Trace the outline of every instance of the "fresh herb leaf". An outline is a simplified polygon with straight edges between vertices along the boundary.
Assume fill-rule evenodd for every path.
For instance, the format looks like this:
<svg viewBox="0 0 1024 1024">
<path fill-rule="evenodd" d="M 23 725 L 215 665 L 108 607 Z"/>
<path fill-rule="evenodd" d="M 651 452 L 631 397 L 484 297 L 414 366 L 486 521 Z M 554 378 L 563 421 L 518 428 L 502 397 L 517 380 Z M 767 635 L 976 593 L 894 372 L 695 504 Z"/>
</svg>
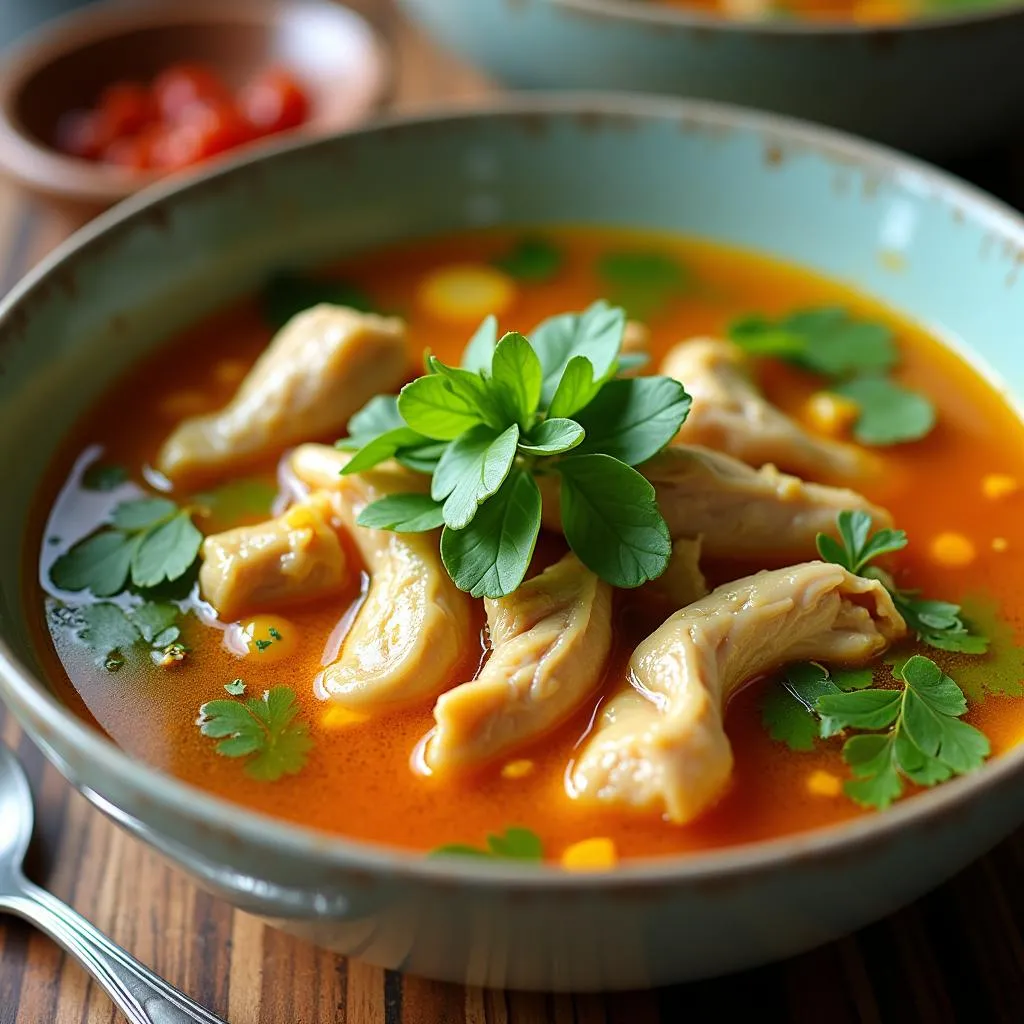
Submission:
<svg viewBox="0 0 1024 1024">
<path fill-rule="evenodd" d="M 560 377 L 548 408 L 548 415 L 557 418 L 571 417 L 591 402 L 601 389 L 603 380 L 595 374 L 594 366 L 586 356 L 576 355 L 570 359 Z"/>
<path fill-rule="evenodd" d="M 924 437 L 935 427 L 936 411 L 930 400 L 922 394 L 905 388 L 884 377 L 862 376 L 836 385 L 833 390 L 838 394 L 855 402 L 861 411 L 853 428 L 854 437 L 863 444 L 881 446 L 910 442 Z"/>
<path fill-rule="evenodd" d="M 671 555 L 671 542 L 667 526 L 658 509 L 653 486 L 634 469 L 606 454 L 573 455 L 557 462 L 556 467 L 561 476 L 561 518 L 566 539 L 574 552 L 587 567 L 613 586 L 624 588 L 637 587 L 663 573 Z"/>
<path fill-rule="evenodd" d="M 873 734 L 853 736 L 843 746 L 843 757 L 851 769 L 854 779 L 847 782 L 844 788 L 847 795 L 860 805 L 883 810 L 902 794 L 902 787 L 896 754 L 895 740 L 893 736 Z"/>
<path fill-rule="evenodd" d="M 111 523 L 115 528 L 129 532 L 141 530 L 160 524 L 178 512 L 178 508 L 173 501 L 163 498 L 145 498 L 120 503 L 114 510 L 111 516 Z"/>
<path fill-rule="evenodd" d="M 368 295 L 355 285 L 336 279 L 322 279 L 291 271 L 284 271 L 272 275 L 264 285 L 260 297 L 261 304 L 265 318 L 274 329 L 278 330 L 297 314 L 320 303 L 328 303 L 352 308 L 362 312 L 374 312 L 375 308 Z"/>
<path fill-rule="evenodd" d="M 246 684 L 241 678 L 237 678 L 224 685 L 224 690 L 233 696 L 241 696 L 245 694 L 246 690 Z"/>
<path fill-rule="evenodd" d="M 524 237 L 507 253 L 492 260 L 493 265 L 503 270 L 515 279 L 532 283 L 544 283 L 556 276 L 563 263 L 562 254 L 554 244 L 545 238 L 535 237 Z"/>
<path fill-rule="evenodd" d="M 197 557 L 204 537 L 192 522 L 188 511 L 181 511 L 168 520 L 150 528 L 143 533 L 137 549 L 133 554 L 131 568 L 132 581 L 137 587 L 147 588 L 181 577 L 190 569 Z"/>
<path fill-rule="evenodd" d="M 662 311 L 671 299 L 685 292 L 689 284 L 689 275 L 686 269 L 669 256 L 656 252 L 609 252 L 600 259 L 597 270 L 608 289 L 609 296 L 614 303 L 624 307 L 632 318 L 644 320 Z"/>
<path fill-rule="evenodd" d="M 272 507 L 277 494 L 277 488 L 267 480 L 259 478 L 241 478 L 230 481 L 215 489 L 197 494 L 191 500 L 204 511 L 203 524 L 207 532 L 219 532 L 245 523 L 262 521 L 270 517 Z"/>
<path fill-rule="evenodd" d="M 827 718 L 822 718 L 819 725 L 816 707 L 819 698 L 826 695 L 842 693 L 841 689 L 833 680 L 825 667 L 816 663 L 797 663 L 788 668 L 782 679 L 782 686 L 802 707 L 804 711 L 814 724 L 817 732 L 825 739 L 839 730 L 835 722 Z"/>
<path fill-rule="evenodd" d="M 816 715 L 812 713 L 784 687 L 780 685 L 773 685 L 766 690 L 760 705 L 762 723 L 772 739 L 786 744 L 791 750 L 800 751 L 812 750 L 819 735 L 819 721 Z"/>
<path fill-rule="evenodd" d="M 824 560 L 840 565 L 855 575 L 861 575 L 863 570 L 877 557 L 903 549 L 907 543 L 907 535 L 903 530 L 883 529 L 871 534 L 872 518 L 863 510 L 842 510 L 836 517 L 840 541 L 822 533 L 817 534 L 817 546 L 819 553 Z"/>
<path fill-rule="evenodd" d="M 584 356 L 591 362 L 596 377 L 603 381 L 613 372 L 625 329 L 625 315 L 623 310 L 598 300 L 581 314 L 564 314 L 547 319 L 535 328 L 530 339 L 542 365 L 543 373 L 541 404 L 546 407 L 551 403 L 559 382 L 570 360 L 575 356 Z"/>
<path fill-rule="evenodd" d="M 462 355 L 461 366 L 468 371 L 476 373 L 483 372 L 490 372 L 493 355 L 498 339 L 497 335 L 498 327 L 497 319 L 493 315 L 489 315 L 481 324 L 467 345 Z"/>
<path fill-rule="evenodd" d="M 466 431 L 485 422 L 483 412 L 478 403 L 464 393 L 457 393 L 450 381 L 439 373 L 418 378 L 403 387 L 398 398 L 398 411 L 410 428 L 425 437 L 437 440 L 453 440 Z"/>
<path fill-rule="evenodd" d="M 531 473 L 515 467 L 494 496 L 480 507 L 474 519 L 462 530 L 454 530 L 446 526 L 442 533 L 440 547 L 443 563 L 456 586 L 476 597 L 498 598 L 514 592 L 524 578 L 532 557 L 540 527 L 541 513 L 541 495 Z"/>
<path fill-rule="evenodd" d="M 499 396 L 508 422 L 518 424 L 523 431 L 529 428 L 539 401 L 542 383 L 542 370 L 540 360 L 527 339 L 517 332 L 510 332 L 499 341 L 493 353 L 491 373 L 492 384 Z"/>
<path fill-rule="evenodd" d="M 113 603 L 103 602 L 81 607 L 78 612 L 83 624 L 78 635 L 81 641 L 103 659 L 114 652 L 127 650 L 139 640 L 139 632 L 122 609 Z"/>
<path fill-rule="evenodd" d="M 519 427 L 514 424 L 498 435 L 489 427 L 479 426 L 469 431 L 450 445 L 438 466 L 434 480 L 442 479 L 437 490 L 432 489 L 431 497 L 438 501 L 444 499 L 443 514 L 446 525 L 453 530 L 461 530 L 471 522 L 482 502 L 495 494 L 509 473 L 515 458 L 519 434 Z M 447 497 L 440 492 L 452 485 Z"/>
<path fill-rule="evenodd" d="M 822 716 L 832 720 L 837 731 L 848 728 L 875 730 L 892 724 L 900 713 L 902 695 L 898 690 L 875 689 L 865 689 L 846 693 L 832 693 L 823 695 L 817 702 L 816 709 Z"/>
<path fill-rule="evenodd" d="M 84 472 L 82 478 L 82 485 L 85 489 L 102 492 L 110 492 L 125 483 L 129 478 L 128 472 L 123 466 L 98 462 L 94 462 Z"/>
<path fill-rule="evenodd" d="M 307 724 L 300 716 L 295 693 L 288 686 L 274 686 L 260 697 L 239 701 L 219 699 L 202 705 L 197 723 L 203 735 L 220 740 L 215 749 L 219 754 L 229 757 L 249 757 L 245 770 L 248 775 L 262 781 L 275 781 L 286 775 L 297 774 L 304 766 L 313 745 Z"/>
<path fill-rule="evenodd" d="M 133 558 L 138 546 L 138 539 L 116 531 L 108 531 L 96 534 L 78 543 L 54 562 L 50 572 L 51 580 L 58 588 L 69 591 L 89 590 L 98 597 L 112 596 L 124 588 Z"/>
<path fill-rule="evenodd" d="M 922 599 L 915 592 L 892 589 L 891 593 L 895 605 L 910 629 L 920 641 L 937 649 L 974 655 L 986 654 L 990 642 L 987 636 L 972 632 L 961 616 L 960 606 L 948 602 Z"/>
<path fill-rule="evenodd" d="M 485 848 L 480 848 L 465 844 L 450 844 L 439 847 L 431 852 L 431 856 L 465 856 L 479 858 L 525 860 L 523 861 L 543 861 L 543 845 L 539 837 L 527 828 L 513 826 L 506 829 L 504 833 L 487 835 Z"/>
<path fill-rule="evenodd" d="M 172 637 L 161 644 L 157 644 L 157 638 L 176 625 L 178 618 L 178 610 L 175 605 L 167 603 L 146 602 L 131 611 L 132 622 L 146 642 L 160 646 L 165 646 L 177 637 Z"/>
<path fill-rule="evenodd" d="M 760 316 L 741 318 L 730 325 L 728 332 L 731 339 L 748 353 L 755 355 L 771 355 L 795 363 L 803 368 L 830 378 L 839 378 L 862 373 L 883 373 L 893 368 L 899 359 L 891 330 L 883 324 L 856 319 L 840 306 L 799 310 L 776 321 Z"/>
<path fill-rule="evenodd" d="M 552 455 L 564 453 L 578 446 L 584 439 L 585 433 L 580 424 L 570 419 L 558 418 L 548 418 L 534 427 L 526 438 L 520 438 L 518 447 L 521 453 L 540 455 Z"/>
<path fill-rule="evenodd" d="M 428 495 L 411 493 L 391 495 L 382 498 L 363 509 L 357 519 L 357 524 L 366 528 L 414 533 L 432 530 L 442 526 L 444 522 L 442 506 Z"/>
<path fill-rule="evenodd" d="M 830 673 L 832 681 L 843 691 L 850 691 L 864 689 L 871 686 L 874 680 L 874 673 L 870 668 L 860 669 L 853 669 L 831 668 Z"/>
<path fill-rule="evenodd" d="M 691 405 L 691 399 L 679 382 L 667 376 L 614 379 L 605 384 L 595 398 L 577 414 L 576 418 L 587 434 L 578 451 L 579 455 L 602 453 L 632 466 L 648 460 L 673 440 L 686 418 Z"/>
</svg>

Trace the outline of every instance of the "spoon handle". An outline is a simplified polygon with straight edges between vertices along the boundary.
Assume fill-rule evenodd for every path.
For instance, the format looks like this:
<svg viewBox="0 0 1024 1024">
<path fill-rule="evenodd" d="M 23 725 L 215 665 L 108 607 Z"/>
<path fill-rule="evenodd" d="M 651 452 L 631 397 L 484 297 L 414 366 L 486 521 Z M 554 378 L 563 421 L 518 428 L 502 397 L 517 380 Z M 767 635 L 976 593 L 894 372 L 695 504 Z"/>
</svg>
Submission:
<svg viewBox="0 0 1024 1024">
<path fill-rule="evenodd" d="M 226 1024 L 223 1020 L 191 1000 L 115 944 L 75 911 L 48 892 L 22 878 L 16 893 L 0 895 L 0 909 L 6 909 L 33 923 L 57 942 L 83 965 L 106 991 L 131 1024 Z"/>
</svg>

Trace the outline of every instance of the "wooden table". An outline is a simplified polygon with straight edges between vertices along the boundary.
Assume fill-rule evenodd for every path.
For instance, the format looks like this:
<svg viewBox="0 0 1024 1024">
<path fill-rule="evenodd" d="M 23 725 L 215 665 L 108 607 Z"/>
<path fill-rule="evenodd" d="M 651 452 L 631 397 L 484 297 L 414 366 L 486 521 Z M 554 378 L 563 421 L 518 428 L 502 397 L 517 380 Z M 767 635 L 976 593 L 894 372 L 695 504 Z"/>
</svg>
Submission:
<svg viewBox="0 0 1024 1024">
<path fill-rule="evenodd" d="M 276 932 L 203 892 L 99 814 L 61 778 L 0 708 L 0 738 L 17 750 L 30 775 L 37 802 L 38 826 L 30 873 L 162 975 L 234 1024 L 651 1024 L 678 1021 L 732 1020 L 749 1013 L 759 1021 L 828 1022 L 1018 1022 L 1024 1020 L 1024 830 L 919 903 L 849 938 L 788 961 L 724 979 L 660 990 L 602 997 L 486 992 L 430 982 L 350 962 Z M 0 1024 L 113 1024 L 118 1019 L 105 995 L 47 939 L 18 922 L 0 918 Z M 403 110 L 451 98 L 485 98 L 491 90 L 480 77 L 438 52 L 396 15 L 389 0 L 362 0 L 395 45 L 401 61 L 395 106 Z M 64 236 L 65 226 L 6 190 L 0 193 L 0 295 Z M 955 169 L 1024 206 L 1024 162 L 1009 152 L 966 162 Z"/>
</svg>

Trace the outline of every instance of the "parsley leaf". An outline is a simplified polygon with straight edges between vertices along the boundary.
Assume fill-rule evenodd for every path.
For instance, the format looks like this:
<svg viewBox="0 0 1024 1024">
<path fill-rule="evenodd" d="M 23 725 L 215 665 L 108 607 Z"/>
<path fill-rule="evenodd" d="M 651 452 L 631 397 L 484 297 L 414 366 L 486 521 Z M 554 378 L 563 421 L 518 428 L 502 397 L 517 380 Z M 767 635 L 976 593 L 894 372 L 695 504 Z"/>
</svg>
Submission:
<svg viewBox="0 0 1024 1024">
<path fill-rule="evenodd" d="M 594 376 L 604 381 L 613 371 L 625 329 L 625 315 L 623 310 L 598 300 L 582 313 L 564 314 L 547 319 L 534 329 L 530 341 L 540 360 L 543 369 L 542 405 L 550 405 L 560 380 L 570 360 L 576 356 L 585 356 L 594 368 Z"/>
<path fill-rule="evenodd" d="M 280 329 L 295 315 L 320 303 L 328 303 L 352 308 L 362 312 L 374 312 L 375 308 L 367 294 L 356 286 L 340 280 L 318 278 L 292 271 L 282 271 L 271 276 L 264 285 L 259 299 L 265 318 L 275 330 Z"/>
<path fill-rule="evenodd" d="M 51 580 L 58 588 L 69 591 L 89 590 L 98 597 L 112 596 L 123 589 L 138 545 L 138 539 L 116 531 L 109 531 L 96 534 L 78 543 L 54 562 L 50 572 Z"/>
<path fill-rule="evenodd" d="M 526 454 L 547 455 L 560 454 L 575 448 L 584 440 L 585 432 L 580 424 L 570 419 L 560 418 L 548 418 L 540 423 L 531 430 L 527 438 L 521 438 L 518 445 L 519 451 Z"/>
<path fill-rule="evenodd" d="M 481 503 L 496 493 L 509 473 L 516 455 L 519 428 L 514 424 L 499 434 L 486 426 L 479 426 L 467 432 L 449 446 L 439 463 L 434 480 L 442 480 L 436 491 L 433 486 L 431 497 L 438 501 L 444 499 L 443 514 L 446 525 L 454 530 L 460 530 L 472 521 Z M 443 492 L 450 484 L 452 489 L 446 496 Z"/>
<path fill-rule="evenodd" d="M 663 310 L 671 299 L 685 292 L 690 282 L 689 272 L 673 258 L 659 252 L 625 251 L 609 253 L 601 258 L 597 266 L 598 273 L 607 286 L 611 300 L 626 309 L 631 317 L 641 320 L 647 319 Z"/>
<path fill-rule="evenodd" d="M 128 472 L 123 466 L 98 462 L 94 462 L 84 472 L 82 478 L 82 485 L 85 489 L 100 492 L 110 492 L 125 483 L 129 478 Z"/>
<path fill-rule="evenodd" d="M 263 478 L 241 478 L 230 481 L 215 489 L 197 494 L 191 500 L 202 509 L 204 526 L 207 532 L 220 532 L 245 523 L 262 521 L 270 517 L 272 506 L 277 495 L 277 487 Z"/>
<path fill-rule="evenodd" d="M 161 650 L 178 639 L 180 630 L 177 624 L 179 615 L 177 607 L 166 603 L 146 602 L 126 610 L 110 602 L 99 602 L 75 608 L 73 614 L 78 627 L 76 633 L 78 639 L 98 656 L 97 662 L 113 672 L 122 667 L 126 653 L 136 644 L 143 642 Z"/>
<path fill-rule="evenodd" d="M 601 389 L 603 381 L 596 373 L 593 365 L 587 357 L 582 355 L 575 355 L 567 363 L 559 379 L 548 409 L 549 417 L 570 417 L 589 404 Z"/>
<path fill-rule="evenodd" d="M 496 317 L 489 315 L 481 324 L 470 340 L 463 352 L 461 363 L 462 368 L 474 372 L 490 372 L 493 355 L 498 339 L 498 325 Z"/>
<path fill-rule="evenodd" d="M 863 510 L 843 510 L 836 516 L 840 541 L 820 532 L 817 537 L 817 547 L 820 555 L 825 560 L 842 566 L 855 575 L 862 575 L 862 571 L 872 560 L 885 554 L 903 549 L 907 544 L 907 536 L 903 530 L 884 529 L 871 534 L 872 518 Z"/>
<path fill-rule="evenodd" d="M 456 586 L 476 597 L 498 598 L 514 592 L 525 577 L 538 537 L 541 519 L 541 495 L 531 473 L 517 468 L 512 470 L 494 497 L 479 508 L 475 517 L 465 529 L 454 530 L 446 526 L 441 534 L 440 551 L 445 567 Z"/>
<path fill-rule="evenodd" d="M 527 339 L 520 334 L 512 332 L 505 335 L 498 343 L 493 353 L 491 375 L 493 386 L 500 397 L 507 419 L 524 429 L 528 428 L 539 401 L 542 383 L 542 368 L 539 358 Z"/>
<path fill-rule="evenodd" d="M 671 377 L 653 377 L 621 378 L 609 381 L 589 404 L 577 414 L 576 419 L 586 432 L 586 437 L 577 450 L 579 454 L 604 453 L 632 466 L 644 462 L 656 454 L 672 441 L 689 412 L 692 401 L 682 385 Z"/>
<path fill-rule="evenodd" d="M 224 690 L 233 696 L 241 696 L 245 694 L 246 690 L 246 684 L 241 678 L 237 678 L 224 685 Z"/>
<path fill-rule="evenodd" d="M 561 476 L 561 516 L 565 536 L 571 548 L 588 568 L 615 587 L 634 588 L 660 575 L 667 565 L 671 552 L 671 542 L 667 526 L 658 509 L 653 486 L 635 470 L 608 454 L 571 455 L 557 463 L 556 468 Z"/>
<path fill-rule="evenodd" d="M 458 856 L 480 858 L 507 859 L 539 862 L 543 860 L 543 845 L 539 837 L 528 828 L 513 826 L 508 828 L 502 833 L 487 835 L 485 847 L 480 848 L 465 844 L 450 844 L 439 847 L 432 851 L 430 856 Z"/>
<path fill-rule="evenodd" d="M 442 506 L 428 495 L 409 493 L 385 496 L 362 510 L 357 518 L 357 525 L 367 528 L 415 533 L 436 529 L 444 524 Z"/>
<path fill-rule="evenodd" d="M 853 401 L 859 406 L 860 412 L 853 429 L 854 437 L 864 445 L 890 445 L 917 440 L 927 435 L 936 425 L 936 411 L 930 400 L 922 394 L 902 387 L 887 378 L 863 376 L 836 385 L 833 389 L 836 393 Z"/>
<path fill-rule="evenodd" d="M 202 704 L 197 724 L 203 735 L 220 740 L 215 749 L 221 755 L 234 758 L 249 757 L 244 770 L 250 777 L 263 781 L 275 781 L 286 775 L 296 775 L 304 766 L 313 745 L 307 724 L 300 716 L 294 692 L 288 686 L 274 686 L 260 697 L 239 701 L 220 699 Z"/>
<path fill-rule="evenodd" d="M 542 283 L 550 280 L 557 275 L 563 264 L 562 254 L 554 244 L 545 238 L 537 237 L 524 237 L 507 253 L 492 260 L 493 265 L 503 270 L 515 279 L 533 283 Z"/>
<path fill-rule="evenodd" d="M 431 472 L 440 454 L 436 449 L 437 443 L 409 428 L 399 413 L 396 396 L 380 395 L 373 398 L 351 418 L 347 426 L 349 436 L 336 442 L 336 448 L 357 453 L 342 470 L 343 475 L 361 472 L 393 457 L 414 471 Z M 426 467 L 416 464 L 425 456 Z"/>
</svg>

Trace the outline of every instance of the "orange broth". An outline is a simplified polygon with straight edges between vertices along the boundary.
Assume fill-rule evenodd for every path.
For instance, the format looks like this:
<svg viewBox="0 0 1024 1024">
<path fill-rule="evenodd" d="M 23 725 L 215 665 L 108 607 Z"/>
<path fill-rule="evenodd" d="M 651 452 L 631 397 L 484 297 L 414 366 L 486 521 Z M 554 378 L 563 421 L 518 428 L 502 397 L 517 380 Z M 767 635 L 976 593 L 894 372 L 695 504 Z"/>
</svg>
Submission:
<svg viewBox="0 0 1024 1024">
<path fill-rule="evenodd" d="M 741 844 L 828 825 L 865 813 L 844 796 L 813 795 L 807 780 L 817 768 L 847 779 L 838 739 L 818 743 L 814 752 L 794 752 L 769 737 L 759 718 L 764 681 L 749 684 L 729 705 L 726 724 L 736 757 L 733 785 L 715 808 L 684 828 L 657 817 L 578 807 L 565 795 L 564 773 L 596 710 L 596 700 L 556 731 L 514 756 L 534 760 L 533 773 L 514 779 L 502 777 L 500 762 L 458 780 L 423 778 L 409 767 L 416 747 L 432 724 L 431 703 L 357 724 L 329 729 L 313 687 L 330 635 L 349 607 L 337 599 L 285 609 L 276 619 L 289 638 L 287 657 L 277 660 L 255 652 L 242 659 L 224 648 L 221 632 L 188 615 L 183 637 L 192 650 L 181 664 L 155 668 L 144 649 L 111 673 L 44 612 L 44 592 L 33 582 L 40 641 L 59 695 L 133 756 L 218 796 L 286 820 L 357 838 L 420 850 L 451 842 L 481 843 L 485 835 L 518 823 L 537 831 L 550 858 L 584 837 L 610 836 L 622 857 L 662 855 Z M 1024 669 L 1013 644 L 1024 642 L 1024 491 L 996 502 L 982 497 L 982 476 L 999 472 L 1024 480 L 1024 426 L 999 394 L 957 356 L 917 327 L 856 293 L 801 270 L 707 243 L 623 232 L 573 228 L 547 232 L 564 254 L 564 266 L 549 283 L 521 282 L 501 327 L 527 331 L 545 316 L 583 307 L 602 294 L 594 264 L 607 250 L 656 249 L 689 267 L 695 284 L 651 320 L 653 368 L 672 344 L 691 335 L 722 334 L 732 317 L 753 311 L 775 316 L 802 307 L 837 303 L 895 329 L 902 357 L 898 378 L 932 397 L 940 423 L 925 441 L 878 450 L 885 461 L 884 491 L 865 491 L 888 506 L 912 542 L 895 560 L 900 583 L 952 602 L 979 594 L 1003 619 L 992 654 L 975 659 L 921 648 L 959 678 L 993 679 L 1002 690 L 1019 692 Z M 221 407 L 272 335 L 255 301 L 246 301 L 206 319 L 139 364 L 77 425 L 54 464 L 42 500 L 49 509 L 83 450 L 101 445 L 104 461 L 125 465 L 137 480 L 180 417 Z M 243 677 L 251 696 L 281 682 L 295 689 L 316 745 L 302 773 L 269 784 L 248 779 L 240 761 L 220 756 L 195 725 L 201 703 L 225 696 L 223 685 Z M 366 290 L 380 308 L 405 315 L 413 343 L 455 363 L 477 323 L 442 321 L 421 306 L 415 290 L 426 272 L 448 262 L 485 262 L 510 248 L 518 236 L 505 231 L 457 235 L 372 253 L 337 267 L 337 274 Z M 992 695 L 972 703 L 966 719 L 986 732 L 997 755 L 1024 737 L 1024 700 Z M 607 682 L 619 680 L 630 650 L 666 616 L 621 593 L 616 608 L 616 642 Z M 790 368 L 765 366 L 762 381 L 770 398 L 794 414 L 816 384 Z M 963 570 L 938 567 L 927 557 L 930 539 L 951 529 L 973 540 L 978 558 Z M 62 549 L 96 527 L 95 511 L 91 520 L 53 519 L 45 532 L 63 539 L 56 545 L 40 541 L 43 570 Z M 464 680 L 470 678 L 481 656 L 477 648 L 467 653 Z M 207 532 L 238 524 L 197 521 Z M 269 462 L 260 471 L 273 482 L 275 466 Z"/>
</svg>

